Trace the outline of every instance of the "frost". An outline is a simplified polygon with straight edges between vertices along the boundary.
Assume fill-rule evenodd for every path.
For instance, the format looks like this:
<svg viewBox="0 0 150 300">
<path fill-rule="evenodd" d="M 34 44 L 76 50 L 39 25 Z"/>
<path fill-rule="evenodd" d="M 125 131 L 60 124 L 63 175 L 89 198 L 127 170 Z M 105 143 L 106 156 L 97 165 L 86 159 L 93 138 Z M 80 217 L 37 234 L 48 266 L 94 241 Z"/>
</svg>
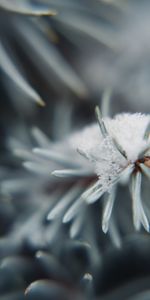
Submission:
<svg viewBox="0 0 150 300">
<path fill-rule="evenodd" d="M 113 184 L 113 183 L 129 164 L 133 164 L 138 159 L 140 154 L 144 150 L 149 146 L 149 139 L 144 139 L 145 131 L 150 121 L 150 116 L 138 113 L 134 114 L 125 113 L 123 114 L 116 115 L 114 119 L 106 118 L 104 120 L 105 125 L 108 132 L 108 136 L 103 137 L 100 131 L 98 124 L 94 124 L 90 126 L 85 128 L 82 132 L 75 133 L 69 140 L 70 146 L 74 148 L 79 149 L 90 162 L 93 166 L 93 170 L 97 175 L 99 179 L 100 183 L 104 190 L 109 190 Z M 116 147 L 116 143 L 123 149 L 126 155 L 126 159 Z"/>
<path fill-rule="evenodd" d="M 108 129 L 111 136 L 116 138 L 116 139 L 125 151 L 127 155 L 128 160 L 131 161 L 135 161 L 146 146 L 148 146 L 149 141 L 144 139 L 144 137 L 145 131 L 150 121 L 150 116 L 139 113 L 132 114 L 126 113 L 122 114 L 116 115 L 115 119 L 107 119 L 106 122 L 106 126 L 108 126 Z"/>
<path fill-rule="evenodd" d="M 126 159 L 123 157 L 115 147 L 113 143 L 112 139 L 109 135 L 108 137 L 104 139 L 97 149 L 93 149 L 93 151 L 95 158 L 96 158 L 94 162 L 96 174 L 98 175 L 100 182 L 104 189 L 107 189 L 107 187 L 110 187 L 113 182 L 117 177 L 123 170 L 126 167 L 127 163 Z"/>
</svg>

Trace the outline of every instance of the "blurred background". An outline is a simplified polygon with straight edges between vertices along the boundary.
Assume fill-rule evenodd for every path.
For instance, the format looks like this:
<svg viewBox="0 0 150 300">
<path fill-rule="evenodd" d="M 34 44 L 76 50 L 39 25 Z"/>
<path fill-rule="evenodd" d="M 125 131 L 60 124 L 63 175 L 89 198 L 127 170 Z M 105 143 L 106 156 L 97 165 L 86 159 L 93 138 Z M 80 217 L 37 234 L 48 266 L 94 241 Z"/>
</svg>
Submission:
<svg viewBox="0 0 150 300">
<path fill-rule="evenodd" d="M 101 229 L 102 203 L 96 203 L 81 210 L 76 223 L 69 222 L 63 223 L 61 212 L 67 209 L 69 201 L 73 201 L 80 192 L 80 179 L 73 178 L 69 180 L 53 179 L 51 172 L 69 154 L 67 146 L 62 143 L 70 135 L 95 121 L 94 109 L 97 104 L 101 107 L 103 114 L 111 117 L 120 112 L 139 112 L 150 114 L 150 4 L 148 0 L 36 0 L 0 0 L 0 143 L 0 181 L 0 299 L 5 300 L 36 299 L 51 300 L 96 300 L 100 299 L 109 300 L 150 300 L 150 236 L 143 230 L 136 234 L 132 223 L 131 202 L 128 189 L 124 186 L 119 186 L 110 231 L 105 235 Z M 46 162 L 40 157 L 40 164 L 34 153 L 37 146 L 48 150 L 53 149 Z M 149 201 L 149 182 L 143 181 L 143 194 Z M 60 215 L 53 219 L 51 213 L 56 204 Z M 81 189 L 88 184 L 88 179 L 81 182 Z M 33 159 L 34 164 L 25 162 Z M 57 158 L 53 157 L 56 150 Z"/>
</svg>

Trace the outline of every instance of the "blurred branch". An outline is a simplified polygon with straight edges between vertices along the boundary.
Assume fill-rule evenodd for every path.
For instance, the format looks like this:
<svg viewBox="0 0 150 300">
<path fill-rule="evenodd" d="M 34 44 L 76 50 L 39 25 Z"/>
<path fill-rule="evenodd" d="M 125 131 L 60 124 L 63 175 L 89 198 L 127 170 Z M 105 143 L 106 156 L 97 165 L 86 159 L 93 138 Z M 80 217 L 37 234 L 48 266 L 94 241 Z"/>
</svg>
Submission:
<svg viewBox="0 0 150 300">
<path fill-rule="evenodd" d="M 53 16 L 57 14 L 57 12 L 53 10 L 51 10 L 47 8 L 38 8 L 28 3 L 22 1 L 6 0 L 0 0 L 0 9 L 5 10 L 12 13 L 27 15 L 32 16 Z"/>
</svg>

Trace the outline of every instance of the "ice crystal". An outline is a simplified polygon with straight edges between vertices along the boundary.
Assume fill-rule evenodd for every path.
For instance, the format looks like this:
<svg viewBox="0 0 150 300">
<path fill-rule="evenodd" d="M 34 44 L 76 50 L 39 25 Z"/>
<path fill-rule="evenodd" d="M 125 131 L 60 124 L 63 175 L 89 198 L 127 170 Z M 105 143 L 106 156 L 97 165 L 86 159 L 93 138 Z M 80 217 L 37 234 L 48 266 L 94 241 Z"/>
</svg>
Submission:
<svg viewBox="0 0 150 300">
<path fill-rule="evenodd" d="M 144 135 L 146 128 L 149 124 L 150 118 L 148 115 L 143 115 L 139 113 L 135 114 L 128 114 L 126 113 L 117 115 L 114 119 L 106 118 L 105 121 L 106 127 L 109 134 L 104 138 L 102 134 L 99 129 L 97 124 L 88 127 L 81 132 L 77 133 L 71 137 L 70 142 L 74 148 L 79 148 L 79 152 L 85 155 L 89 161 L 93 164 L 93 168 L 98 176 L 100 181 L 101 185 L 108 187 L 113 180 L 130 164 L 134 164 L 142 152 L 149 147 L 149 140 L 144 139 Z M 124 157 L 116 146 L 116 142 L 124 151 L 127 157 Z"/>
</svg>

